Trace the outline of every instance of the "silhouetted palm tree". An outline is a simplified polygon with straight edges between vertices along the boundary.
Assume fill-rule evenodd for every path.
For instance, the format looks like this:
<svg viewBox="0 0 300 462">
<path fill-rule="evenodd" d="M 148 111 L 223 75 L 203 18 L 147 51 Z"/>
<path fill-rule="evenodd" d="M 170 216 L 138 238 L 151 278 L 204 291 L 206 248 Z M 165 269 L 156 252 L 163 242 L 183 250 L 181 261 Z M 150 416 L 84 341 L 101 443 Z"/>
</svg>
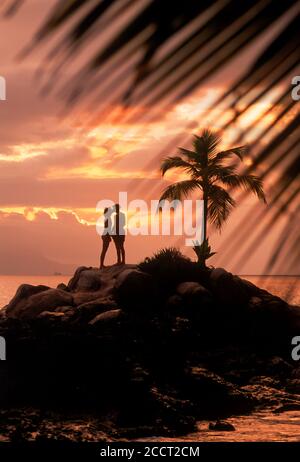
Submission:
<svg viewBox="0 0 300 462">
<path fill-rule="evenodd" d="M 203 213 L 204 223 L 204 229 L 203 242 L 207 242 L 207 224 L 208 220 L 219 229 L 220 229 L 229 216 L 231 211 L 236 205 L 235 201 L 228 191 L 229 188 L 242 188 L 255 194 L 261 200 L 266 201 L 262 181 L 260 178 L 252 174 L 241 174 L 237 173 L 237 164 L 231 164 L 225 165 L 224 162 L 233 156 L 237 156 L 241 161 L 248 148 L 245 146 L 234 147 L 224 151 L 218 151 L 218 147 L 220 143 L 221 139 L 219 135 L 205 128 L 200 136 L 194 136 L 193 146 L 193 150 L 179 148 L 180 156 L 171 156 L 167 157 L 162 161 L 161 168 L 162 175 L 172 169 L 178 169 L 182 170 L 190 176 L 190 179 L 180 181 L 170 185 L 165 189 L 160 199 L 161 201 L 168 200 L 180 200 L 193 192 L 200 190 L 202 196 L 204 209 Z"/>
</svg>

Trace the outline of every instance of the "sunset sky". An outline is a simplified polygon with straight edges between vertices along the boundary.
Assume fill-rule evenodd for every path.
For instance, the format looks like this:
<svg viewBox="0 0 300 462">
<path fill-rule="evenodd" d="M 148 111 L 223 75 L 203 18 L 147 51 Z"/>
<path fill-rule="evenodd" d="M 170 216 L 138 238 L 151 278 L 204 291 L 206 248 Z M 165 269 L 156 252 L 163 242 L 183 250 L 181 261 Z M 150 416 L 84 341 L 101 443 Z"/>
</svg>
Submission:
<svg viewBox="0 0 300 462">
<path fill-rule="evenodd" d="M 162 181 L 158 169 L 163 155 L 176 153 L 177 144 L 188 147 L 190 133 L 199 133 L 202 127 L 218 128 L 230 117 L 229 113 L 212 113 L 213 103 L 237 74 L 255 55 L 259 47 L 252 48 L 190 96 L 176 106 L 160 109 L 152 121 L 126 122 L 126 109 L 118 106 L 113 108 L 112 115 L 102 114 L 86 105 L 79 105 L 74 111 L 63 113 L 63 102 L 57 93 L 41 96 L 41 86 L 35 78 L 35 72 L 46 53 L 39 49 L 21 61 L 16 60 L 17 53 L 27 44 L 55 1 L 28 0 L 15 17 L 8 19 L 0 18 L 0 75 L 5 77 L 7 84 L 7 102 L 0 102 L 0 162 L 1 166 L 0 197 L 0 274 L 51 274 L 55 271 L 70 272 L 78 265 L 98 265 L 101 241 L 96 232 L 95 224 L 99 216 L 96 211 L 96 203 L 103 198 L 118 201 L 118 191 L 127 191 L 129 199 L 158 199 L 163 189 L 174 176 Z M 214 232 L 211 241 L 217 255 L 211 260 L 212 264 L 225 266 L 230 270 L 245 274 L 259 274 L 263 272 L 276 240 L 288 216 L 284 216 L 264 243 L 242 259 L 227 247 L 231 234 L 239 231 L 240 219 L 254 220 L 257 229 L 263 224 L 255 222 L 254 214 L 259 214 L 265 205 L 258 204 L 253 212 L 254 199 L 248 198 L 232 215 L 221 234 Z M 127 236 L 127 262 L 138 262 L 159 248 L 172 245 L 182 245 L 182 241 L 176 237 Z M 224 148 L 235 142 L 239 128 L 248 126 L 267 108 L 271 107 L 275 94 L 270 94 L 265 101 L 258 104 L 241 119 L 240 126 L 234 126 L 224 134 Z M 278 108 L 273 108 L 261 121 L 260 130 L 271 123 Z M 258 131 L 250 130 L 244 142 L 254 143 Z M 110 246 L 108 263 L 115 261 L 115 251 Z M 146 115 L 147 107 L 136 107 L 131 109 Z M 192 255 L 191 249 L 182 247 L 183 252 Z M 293 274 L 300 271 L 299 265 L 292 270 Z M 279 273 L 286 274 L 283 266 Z M 252 163 L 249 157 L 245 163 Z"/>
</svg>

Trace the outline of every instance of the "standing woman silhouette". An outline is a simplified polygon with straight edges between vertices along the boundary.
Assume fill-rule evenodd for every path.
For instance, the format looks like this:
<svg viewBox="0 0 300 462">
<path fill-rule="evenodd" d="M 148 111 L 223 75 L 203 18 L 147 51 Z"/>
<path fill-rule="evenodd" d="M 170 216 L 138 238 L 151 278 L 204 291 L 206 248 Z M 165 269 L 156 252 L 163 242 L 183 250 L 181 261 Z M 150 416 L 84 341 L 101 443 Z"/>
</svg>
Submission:
<svg viewBox="0 0 300 462">
<path fill-rule="evenodd" d="M 104 263 L 105 257 L 109 246 L 111 241 L 112 226 L 112 222 L 111 218 L 112 210 L 111 208 L 105 208 L 104 211 L 104 227 L 102 235 L 102 250 L 100 258 L 100 269 L 101 269 L 105 268 Z"/>
</svg>

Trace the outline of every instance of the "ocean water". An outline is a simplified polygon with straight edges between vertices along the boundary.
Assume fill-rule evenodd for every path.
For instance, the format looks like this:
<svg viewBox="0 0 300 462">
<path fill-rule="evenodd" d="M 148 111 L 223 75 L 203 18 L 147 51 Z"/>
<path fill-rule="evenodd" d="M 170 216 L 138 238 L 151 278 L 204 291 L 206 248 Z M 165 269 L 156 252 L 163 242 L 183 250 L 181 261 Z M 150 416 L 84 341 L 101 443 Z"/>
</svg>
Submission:
<svg viewBox="0 0 300 462">
<path fill-rule="evenodd" d="M 0 309 L 4 307 L 11 299 L 15 295 L 16 291 L 21 284 L 42 285 L 48 286 L 55 289 L 60 282 L 66 283 L 70 280 L 71 276 L 54 275 L 52 276 L 27 276 L 21 275 L 15 276 L 7 275 L 0 275 Z"/>
<path fill-rule="evenodd" d="M 142 438 L 138 440 L 145 442 L 149 441 L 172 442 L 300 442 L 300 411 L 294 411 L 284 412 L 280 414 L 275 414 L 271 411 L 263 411 L 244 416 L 239 416 L 226 419 L 226 421 L 234 425 L 235 431 L 226 432 L 218 431 L 208 431 L 209 421 L 202 421 L 198 423 L 196 432 L 186 436 L 173 438 L 156 437 Z"/>
<path fill-rule="evenodd" d="M 265 289 L 289 302 L 291 304 L 300 305 L 300 277 L 280 276 L 243 276 L 243 278 L 248 280 L 260 287 Z M 3 307 L 9 302 L 16 292 L 17 288 L 24 283 L 35 285 L 39 285 L 40 284 L 55 288 L 60 282 L 67 283 L 72 276 L 57 275 L 49 276 L 10 276 L 0 275 L 0 309 Z"/>
</svg>

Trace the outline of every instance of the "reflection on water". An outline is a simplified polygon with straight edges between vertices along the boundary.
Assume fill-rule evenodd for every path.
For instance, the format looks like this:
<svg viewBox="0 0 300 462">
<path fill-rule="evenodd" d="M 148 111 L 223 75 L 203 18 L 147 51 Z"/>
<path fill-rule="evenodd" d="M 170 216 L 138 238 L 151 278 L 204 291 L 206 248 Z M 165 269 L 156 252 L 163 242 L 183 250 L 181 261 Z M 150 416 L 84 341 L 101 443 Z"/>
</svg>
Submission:
<svg viewBox="0 0 300 462">
<path fill-rule="evenodd" d="M 228 432 L 208 431 L 209 421 L 201 421 L 198 426 L 198 432 L 189 435 L 181 438 L 163 438 L 159 437 L 155 438 L 139 439 L 139 441 L 144 441 L 183 442 L 264 442 L 300 442 L 300 412 L 290 411 L 279 415 L 265 412 L 254 413 L 249 416 L 244 416 L 227 419 L 227 421 L 234 425 L 235 431 Z"/>
<path fill-rule="evenodd" d="M 300 276 L 243 276 L 243 278 L 248 280 L 258 286 L 268 291 L 273 294 L 278 296 L 285 300 L 289 303 L 295 305 L 300 305 Z"/>
</svg>

